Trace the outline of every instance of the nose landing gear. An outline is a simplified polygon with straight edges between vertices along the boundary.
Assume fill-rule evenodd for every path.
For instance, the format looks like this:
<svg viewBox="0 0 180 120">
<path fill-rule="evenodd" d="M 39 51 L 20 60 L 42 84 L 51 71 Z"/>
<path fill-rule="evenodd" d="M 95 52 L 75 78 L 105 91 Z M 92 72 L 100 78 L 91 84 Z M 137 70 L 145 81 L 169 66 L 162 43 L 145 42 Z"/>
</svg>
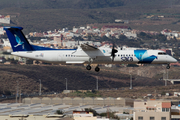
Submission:
<svg viewBox="0 0 180 120">
<path fill-rule="evenodd" d="M 166 69 L 170 69 L 170 65 L 168 64 L 167 63 Z"/>
</svg>

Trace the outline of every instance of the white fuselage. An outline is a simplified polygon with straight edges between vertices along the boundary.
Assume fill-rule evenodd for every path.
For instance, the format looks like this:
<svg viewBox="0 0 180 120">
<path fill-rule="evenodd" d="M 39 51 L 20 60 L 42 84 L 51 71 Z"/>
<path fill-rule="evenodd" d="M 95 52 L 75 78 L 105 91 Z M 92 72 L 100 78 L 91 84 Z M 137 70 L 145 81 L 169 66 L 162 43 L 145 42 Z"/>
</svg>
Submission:
<svg viewBox="0 0 180 120">
<path fill-rule="evenodd" d="M 145 64 L 143 63 L 156 64 L 168 64 L 167 69 L 169 69 L 170 68 L 169 63 L 173 63 L 178 61 L 172 57 L 168 55 L 164 52 L 159 50 L 119 50 L 121 49 L 116 50 L 114 44 L 113 44 L 112 48 L 111 48 L 104 46 L 98 47 L 98 48 L 85 43 L 78 46 L 78 49 L 58 49 L 58 50 L 50 48 L 43 47 L 29 44 L 28 40 L 26 38 L 22 32 L 23 27 L 3 27 L 6 32 L 10 42 L 13 51 L 12 54 L 18 56 L 28 58 L 35 60 L 44 61 L 53 63 L 70 64 L 88 64 L 86 67 L 87 70 L 91 70 L 91 68 L 90 64 L 134 64 L 138 63 Z M 96 73 L 100 70 L 98 66 L 95 69 Z"/>
<path fill-rule="evenodd" d="M 109 48 L 105 48 L 101 47 L 97 50 L 93 50 L 85 51 L 80 48 L 71 50 L 51 50 L 35 51 L 29 52 L 31 51 L 19 52 L 12 52 L 12 54 L 18 56 L 32 59 L 37 60 L 55 63 L 70 64 L 90 64 L 88 63 L 97 64 L 130 64 L 143 63 L 160 64 L 164 64 L 168 63 L 177 62 L 174 58 L 166 54 L 160 54 L 164 51 L 156 50 L 118 50 L 118 52 L 114 54 L 116 55 L 113 62 L 112 60 L 111 51 L 113 49 Z"/>
</svg>

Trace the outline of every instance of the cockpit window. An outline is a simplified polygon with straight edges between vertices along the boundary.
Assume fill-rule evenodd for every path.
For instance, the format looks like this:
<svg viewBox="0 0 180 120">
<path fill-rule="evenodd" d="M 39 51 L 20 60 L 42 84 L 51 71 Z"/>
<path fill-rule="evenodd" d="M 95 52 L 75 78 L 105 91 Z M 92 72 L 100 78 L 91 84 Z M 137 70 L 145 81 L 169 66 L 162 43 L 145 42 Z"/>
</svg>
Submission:
<svg viewBox="0 0 180 120">
<path fill-rule="evenodd" d="M 164 52 L 159 52 L 158 55 L 168 55 Z"/>
</svg>

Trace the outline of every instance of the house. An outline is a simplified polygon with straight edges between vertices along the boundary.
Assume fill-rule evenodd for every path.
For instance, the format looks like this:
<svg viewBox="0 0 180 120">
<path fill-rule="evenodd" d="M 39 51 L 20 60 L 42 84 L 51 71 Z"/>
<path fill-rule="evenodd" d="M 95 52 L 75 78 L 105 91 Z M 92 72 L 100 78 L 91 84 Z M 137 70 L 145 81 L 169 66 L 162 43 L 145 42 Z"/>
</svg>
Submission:
<svg viewBox="0 0 180 120">
<path fill-rule="evenodd" d="M 148 101 L 134 101 L 134 110 L 135 110 L 133 118 L 135 120 L 171 120 L 171 101 L 161 100 L 150 100 Z"/>
</svg>

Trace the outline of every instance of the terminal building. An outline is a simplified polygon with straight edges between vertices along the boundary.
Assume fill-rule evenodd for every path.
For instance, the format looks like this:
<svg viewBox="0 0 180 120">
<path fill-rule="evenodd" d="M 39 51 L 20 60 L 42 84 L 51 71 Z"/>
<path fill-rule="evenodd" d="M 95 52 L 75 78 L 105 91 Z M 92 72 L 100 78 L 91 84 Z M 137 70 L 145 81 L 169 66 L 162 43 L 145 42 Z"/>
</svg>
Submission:
<svg viewBox="0 0 180 120">
<path fill-rule="evenodd" d="M 160 101 L 152 100 L 150 101 L 135 101 L 134 104 L 134 110 L 135 108 L 134 116 L 134 120 L 172 120 L 170 119 L 171 117 L 170 111 L 171 109 L 171 102 L 169 101 Z"/>
<path fill-rule="evenodd" d="M 131 120 L 133 117 L 133 120 L 179 120 L 180 118 L 180 101 L 178 100 L 172 100 L 174 101 L 166 100 L 146 100 L 148 101 L 140 100 L 136 100 L 121 98 L 99 98 L 101 97 L 96 98 L 92 98 L 88 97 L 86 98 L 74 97 L 76 98 L 64 97 L 65 98 L 56 97 L 52 98 L 48 97 L 38 98 L 40 97 L 36 97 L 32 98 L 24 98 L 21 103 L 0 103 L 0 120 L 57 120 L 61 119 L 63 120 L 67 118 L 73 118 L 69 120 L 111 120 L 113 119 L 105 118 L 101 118 L 98 116 L 93 116 L 91 112 L 84 111 L 88 108 L 90 108 L 94 110 L 99 114 L 103 113 L 112 112 L 116 114 L 120 120 Z M 57 110 L 62 111 L 63 111 L 63 114 L 57 114 Z"/>
<path fill-rule="evenodd" d="M 62 98 L 57 97 L 53 98 L 45 97 L 41 98 L 36 97 L 32 98 L 25 98 L 21 101 L 24 103 L 0 103 L 0 120 L 58 120 L 62 119 L 63 120 L 67 118 L 73 118 L 69 120 L 82 120 L 86 119 L 93 120 L 112 120 L 114 119 L 104 118 L 100 118 L 96 116 L 92 116 L 92 113 L 82 112 L 86 110 L 84 109 L 90 108 L 94 110 L 99 114 L 108 112 L 109 111 L 116 113 L 117 113 L 119 118 L 123 118 L 124 119 L 132 117 L 133 109 L 134 108 L 129 105 L 133 105 L 133 100 L 121 98 L 88 98 L 90 97 L 84 98 L 78 98 L 80 97 L 72 98 L 68 97 Z M 127 116 L 120 115 L 125 112 L 131 114 Z M 57 110 L 62 111 L 63 111 L 63 114 L 57 114 Z"/>
<path fill-rule="evenodd" d="M 125 106 L 129 106 L 133 107 L 133 104 L 134 100 L 127 98 L 114 98 L 110 97 L 104 98 L 99 97 L 93 98 L 89 97 L 83 98 L 77 97 L 73 98 L 67 97 L 62 98 L 56 97 L 55 98 L 45 97 L 41 98 L 36 97 L 32 98 L 25 98 L 21 101 L 25 104 L 37 104 L 37 103 L 41 104 L 45 104 L 49 105 L 58 104 L 75 105 L 100 105 L 105 106 L 107 105 L 112 106 L 116 105 L 114 106 L 119 106 L 123 107 Z"/>
<path fill-rule="evenodd" d="M 180 108 L 179 101 L 162 100 L 149 100 L 147 101 L 134 101 L 134 108 L 133 119 L 136 120 L 180 120 Z"/>
</svg>

